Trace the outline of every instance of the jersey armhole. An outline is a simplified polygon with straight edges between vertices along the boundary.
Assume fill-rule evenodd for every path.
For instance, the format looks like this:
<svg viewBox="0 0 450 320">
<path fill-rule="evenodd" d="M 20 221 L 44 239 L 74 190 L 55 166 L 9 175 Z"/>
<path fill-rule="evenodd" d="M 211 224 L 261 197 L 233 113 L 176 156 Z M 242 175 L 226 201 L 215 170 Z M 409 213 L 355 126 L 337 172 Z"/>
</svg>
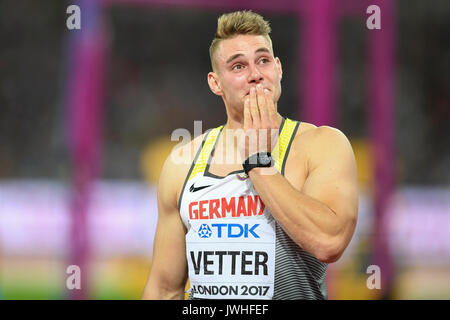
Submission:
<svg viewBox="0 0 450 320">
<path fill-rule="evenodd" d="M 210 130 L 212 129 L 208 130 L 204 137 L 198 150 L 187 174 L 181 190 L 178 202 L 178 208 L 179 214 L 180 212 L 182 199 L 185 188 L 190 175 L 191 175 L 193 169 L 201 152 L 206 141 L 208 136 L 212 130 Z"/>
<path fill-rule="evenodd" d="M 281 171 L 281 175 L 283 175 L 284 176 L 287 159 L 289 155 L 291 146 L 294 139 L 295 139 L 300 123 L 300 121 L 296 121 L 296 124 L 289 141 L 283 161 Z"/>
</svg>

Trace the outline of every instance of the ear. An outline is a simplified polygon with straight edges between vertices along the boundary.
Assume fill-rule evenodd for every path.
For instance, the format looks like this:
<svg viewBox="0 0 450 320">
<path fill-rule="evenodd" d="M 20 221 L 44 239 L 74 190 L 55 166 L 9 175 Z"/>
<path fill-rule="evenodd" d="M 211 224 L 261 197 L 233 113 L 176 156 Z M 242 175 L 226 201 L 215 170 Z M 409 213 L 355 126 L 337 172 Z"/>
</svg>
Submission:
<svg viewBox="0 0 450 320">
<path fill-rule="evenodd" d="M 283 75 L 282 68 L 282 67 L 280 59 L 277 56 L 275 59 L 275 62 L 277 66 L 277 68 L 280 74 L 280 81 L 282 78 L 282 73 Z"/>
<path fill-rule="evenodd" d="M 221 96 L 223 95 L 223 92 L 220 86 L 219 80 L 218 79 L 218 75 L 214 72 L 209 72 L 207 78 L 210 89 L 214 94 Z"/>
</svg>

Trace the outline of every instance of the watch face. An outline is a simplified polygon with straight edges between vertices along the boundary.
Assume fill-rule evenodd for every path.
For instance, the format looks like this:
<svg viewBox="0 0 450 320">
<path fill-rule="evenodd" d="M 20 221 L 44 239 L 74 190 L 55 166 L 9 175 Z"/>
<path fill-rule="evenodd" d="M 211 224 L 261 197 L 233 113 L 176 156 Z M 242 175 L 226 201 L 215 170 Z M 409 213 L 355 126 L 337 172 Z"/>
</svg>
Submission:
<svg viewBox="0 0 450 320">
<path fill-rule="evenodd" d="M 261 155 L 260 158 L 260 163 L 263 165 L 269 165 L 271 162 L 271 158 L 267 155 Z"/>
</svg>

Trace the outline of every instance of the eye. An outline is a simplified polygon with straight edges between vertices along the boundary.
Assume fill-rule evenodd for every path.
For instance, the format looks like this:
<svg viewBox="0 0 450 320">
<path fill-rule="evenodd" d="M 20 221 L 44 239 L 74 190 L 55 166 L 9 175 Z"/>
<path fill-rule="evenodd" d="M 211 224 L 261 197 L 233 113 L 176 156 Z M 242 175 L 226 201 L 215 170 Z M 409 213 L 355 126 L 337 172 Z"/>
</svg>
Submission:
<svg viewBox="0 0 450 320">
<path fill-rule="evenodd" d="M 243 67 L 243 65 L 239 64 L 235 64 L 234 66 L 233 64 L 232 70 L 241 70 Z"/>
<path fill-rule="evenodd" d="M 267 58 L 262 58 L 262 60 L 261 58 L 259 62 L 263 64 L 269 63 L 271 61 Z"/>
</svg>

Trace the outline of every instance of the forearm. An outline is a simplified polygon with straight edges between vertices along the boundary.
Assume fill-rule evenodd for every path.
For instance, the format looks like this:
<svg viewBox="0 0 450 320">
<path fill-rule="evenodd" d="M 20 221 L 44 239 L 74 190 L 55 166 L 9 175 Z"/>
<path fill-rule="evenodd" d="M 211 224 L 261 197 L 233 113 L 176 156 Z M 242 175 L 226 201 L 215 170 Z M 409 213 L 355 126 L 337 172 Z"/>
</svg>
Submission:
<svg viewBox="0 0 450 320">
<path fill-rule="evenodd" d="M 254 168 L 250 173 L 250 177 L 257 192 L 276 220 L 294 241 L 305 250 L 316 256 L 320 260 L 331 260 L 330 254 L 337 250 L 333 247 L 340 242 L 336 240 L 342 231 L 340 219 L 330 208 L 321 202 L 308 196 L 297 190 L 279 173 L 273 174 L 263 174 L 266 168 Z"/>
</svg>

